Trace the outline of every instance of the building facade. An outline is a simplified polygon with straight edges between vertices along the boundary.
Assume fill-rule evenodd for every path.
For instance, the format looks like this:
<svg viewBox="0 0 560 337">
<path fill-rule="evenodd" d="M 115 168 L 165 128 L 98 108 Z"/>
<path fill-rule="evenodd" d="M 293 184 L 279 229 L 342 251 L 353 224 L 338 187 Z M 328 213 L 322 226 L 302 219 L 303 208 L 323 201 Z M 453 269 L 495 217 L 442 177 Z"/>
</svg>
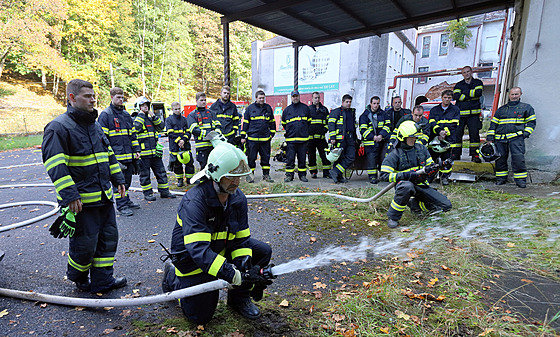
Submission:
<svg viewBox="0 0 560 337">
<path fill-rule="evenodd" d="M 389 105 L 392 96 L 400 95 L 408 108 L 412 103 L 412 79 L 399 80 L 397 87 L 391 90 L 386 89 L 392 83 L 395 75 L 411 72 L 414 68 L 414 56 L 416 52 L 414 45 L 415 29 L 353 40 L 348 43 L 340 43 L 312 48 L 305 46 L 299 48 L 298 89 L 302 96 L 302 103 L 311 104 L 310 93 L 317 91 L 321 93 L 325 106 L 332 109 L 340 106 L 342 95 L 347 94 L 353 95 L 353 106 L 359 114 L 364 110 L 372 96 L 380 96 L 382 105 Z M 294 49 L 291 40 L 278 36 L 266 41 L 254 41 L 252 47 L 252 85 L 253 95 L 258 90 L 264 90 L 267 95 L 267 102 L 273 106 L 276 114 L 290 103 L 290 93 L 293 89 L 294 75 Z"/>
</svg>

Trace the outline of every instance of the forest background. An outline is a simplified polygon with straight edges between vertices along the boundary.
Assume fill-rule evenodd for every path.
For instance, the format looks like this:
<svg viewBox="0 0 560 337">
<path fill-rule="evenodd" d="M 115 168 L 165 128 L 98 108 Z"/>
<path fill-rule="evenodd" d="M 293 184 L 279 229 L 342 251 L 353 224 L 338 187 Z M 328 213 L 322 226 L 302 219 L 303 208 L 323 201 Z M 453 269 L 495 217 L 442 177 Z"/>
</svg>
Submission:
<svg viewBox="0 0 560 337">
<path fill-rule="evenodd" d="M 182 101 L 191 100 L 197 91 L 205 91 L 210 97 L 217 98 L 223 82 L 223 57 L 222 28 L 218 14 L 178 0 L 0 0 L 0 80 L 5 80 L 6 76 L 23 76 L 30 78 L 37 76 L 43 87 L 64 103 L 65 82 L 76 77 L 92 82 L 98 95 L 98 104 L 103 107 L 111 101 L 108 93 L 113 84 L 124 89 L 126 98 L 132 101 L 138 96 L 143 95 L 154 101 L 178 101 L 180 88 Z M 230 41 L 232 98 L 251 100 L 251 43 L 255 40 L 265 40 L 273 37 L 271 33 L 241 22 L 230 23 Z"/>
</svg>

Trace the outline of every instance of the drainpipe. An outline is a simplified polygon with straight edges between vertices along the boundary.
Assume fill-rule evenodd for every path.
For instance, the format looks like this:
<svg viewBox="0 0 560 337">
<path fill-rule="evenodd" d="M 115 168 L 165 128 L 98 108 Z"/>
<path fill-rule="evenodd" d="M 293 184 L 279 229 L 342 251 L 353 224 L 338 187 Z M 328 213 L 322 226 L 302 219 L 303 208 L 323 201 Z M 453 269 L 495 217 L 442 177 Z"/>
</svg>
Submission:
<svg viewBox="0 0 560 337">
<path fill-rule="evenodd" d="M 500 95 L 500 91 L 501 81 L 503 77 L 502 72 L 504 67 L 505 57 L 505 52 L 506 38 L 507 26 L 509 18 L 509 11 L 506 11 L 500 44 L 499 48 L 499 52 L 500 60 L 496 77 L 496 79 L 492 109 L 492 116 L 493 116 L 498 107 L 498 103 Z"/>
</svg>

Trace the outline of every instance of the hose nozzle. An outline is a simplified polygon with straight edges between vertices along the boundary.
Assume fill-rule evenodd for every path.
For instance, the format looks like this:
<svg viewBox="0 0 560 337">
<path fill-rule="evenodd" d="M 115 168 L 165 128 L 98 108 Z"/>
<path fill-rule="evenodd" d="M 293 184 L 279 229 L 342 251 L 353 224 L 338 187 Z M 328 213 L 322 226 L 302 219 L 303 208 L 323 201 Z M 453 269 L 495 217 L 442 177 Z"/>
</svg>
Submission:
<svg viewBox="0 0 560 337">
<path fill-rule="evenodd" d="M 272 267 L 274 267 L 274 264 L 269 264 L 269 265 L 262 268 L 260 272 L 263 277 L 269 280 L 271 279 L 275 279 L 276 277 L 272 272 Z"/>
</svg>

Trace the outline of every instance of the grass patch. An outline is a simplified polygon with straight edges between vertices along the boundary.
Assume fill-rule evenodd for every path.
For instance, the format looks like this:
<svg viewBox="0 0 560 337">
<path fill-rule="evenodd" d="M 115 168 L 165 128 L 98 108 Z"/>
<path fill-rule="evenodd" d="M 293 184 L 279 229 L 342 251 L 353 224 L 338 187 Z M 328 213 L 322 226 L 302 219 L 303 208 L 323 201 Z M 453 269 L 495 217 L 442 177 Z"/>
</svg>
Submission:
<svg viewBox="0 0 560 337">
<path fill-rule="evenodd" d="M 2 98 L 13 95 L 17 92 L 13 89 L 4 87 L 0 87 L 0 98 Z"/>
<path fill-rule="evenodd" d="M 43 137 L 43 135 L 30 135 L 28 136 L 20 136 L 4 137 L 0 137 L 0 151 L 4 151 L 8 150 L 26 148 L 32 147 L 37 145 L 41 145 Z"/>
</svg>

